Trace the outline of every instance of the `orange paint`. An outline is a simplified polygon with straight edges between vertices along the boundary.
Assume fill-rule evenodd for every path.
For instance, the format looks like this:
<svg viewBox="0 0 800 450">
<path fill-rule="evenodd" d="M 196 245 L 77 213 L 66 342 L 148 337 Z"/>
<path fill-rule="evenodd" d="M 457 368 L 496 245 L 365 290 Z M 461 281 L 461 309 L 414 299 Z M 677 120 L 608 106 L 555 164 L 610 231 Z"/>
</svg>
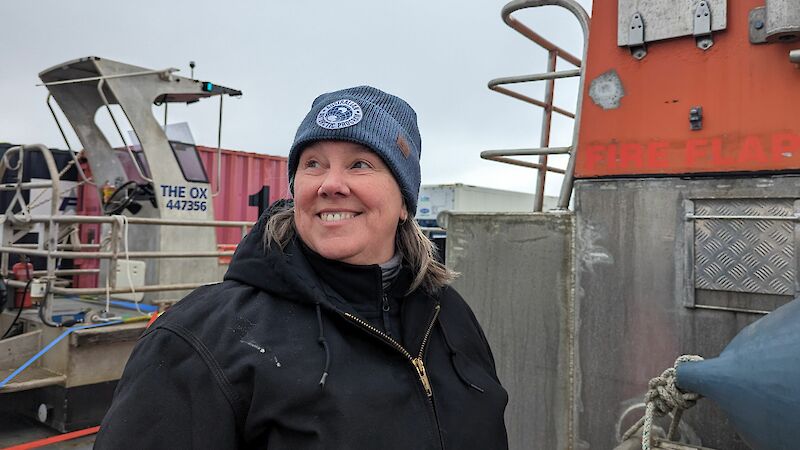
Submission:
<svg viewBox="0 0 800 450">
<path fill-rule="evenodd" d="M 697 48 L 694 38 L 690 36 L 648 43 L 648 54 L 642 61 L 632 58 L 627 48 L 617 46 L 617 13 L 616 2 L 594 7 L 584 86 L 583 105 L 576 164 L 576 177 L 585 178 L 597 176 L 782 171 L 800 170 L 800 126 L 796 112 L 800 99 L 800 69 L 788 62 L 788 52 L 798 46 L 792 43 L 750 44 L 748 34 L 748 14 L 754 7 L 763 6 L 763 0 L 742 0 L 727 3 L 727 29 L 713 34 L 714 45 L 705 52 Z M 618 73 L 625 92 L 617 109 L 605 110 L 593 102 L 588 93 L 593 79 L 612 69 Z M 703 106 L 702 130 L 690 130 L 689 111 L 694 106 Z"/>
</svg>

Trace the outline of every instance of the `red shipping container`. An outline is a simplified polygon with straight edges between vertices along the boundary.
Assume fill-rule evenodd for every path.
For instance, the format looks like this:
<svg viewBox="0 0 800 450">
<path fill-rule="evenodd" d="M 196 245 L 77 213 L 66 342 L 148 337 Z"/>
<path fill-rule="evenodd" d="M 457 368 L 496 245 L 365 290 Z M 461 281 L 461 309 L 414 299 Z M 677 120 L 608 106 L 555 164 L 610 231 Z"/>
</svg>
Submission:
<svg viewBox="0 0 800 450">
<path fill-rule="evenodd" d="M 258 217 L 258 207 L 249 206 L 249 196 L 258 193 L 264 185 L 269 186 L 269 203 L 289 197 L 287 169 L 288 162 L 286 157 L 275 156 L 225 149 L 221 149 L 221 188 L 217 183 L 217 148 L 196 146 L 210 182 L 210 189 L 212 193 L 219 189 L 219 195 L 213 196 L 214 218 L 221 221 L 246 221 L 255 222 Z M 78 188 L 77 213 L 81 215 L 102 215 L 99 199 L 95 186 L 84 184 Z M 241 229 L 221 226 L 216 231 L 218 249 L 233 250 L 241 239 Z M 81 242 L 89 244 L 98 244 L 101 238 L 99 224 L 81 224 L 80 229 Z M 96 287 L 98 283 L 98 274 L 76 276 L 74 287 Z M 118 154 L 130 179 L 139 178 L 127 152 L 119 149 Z M 75 259 L 76 267 L 86 269 L 99 267 L 99 260 L 91 259 Z M 85 162 L 81 165 L 87 176 L 91 176 L 89 166 Z"/>
<path fill-rule="evenodd" d="M 218 189 L 217 178 L 217 148 L 197 146 L 211 184 L 212 192 L 221 189 L 219 194 L 213 198 L 215 220 L 236 221 L 255 221 L 258 217 L 258 209 L 248 205 L 249 196 L 258 192 L 266 185 L 270 188 L 269 203 L 289 197 L 287 169 L 288 158 L 240 151 L 222 149 L 222 186 Z M 241 238 L 241 232 L 237 228 L 217 228 L 217 244 L 238 244 Z"/>
</svg>

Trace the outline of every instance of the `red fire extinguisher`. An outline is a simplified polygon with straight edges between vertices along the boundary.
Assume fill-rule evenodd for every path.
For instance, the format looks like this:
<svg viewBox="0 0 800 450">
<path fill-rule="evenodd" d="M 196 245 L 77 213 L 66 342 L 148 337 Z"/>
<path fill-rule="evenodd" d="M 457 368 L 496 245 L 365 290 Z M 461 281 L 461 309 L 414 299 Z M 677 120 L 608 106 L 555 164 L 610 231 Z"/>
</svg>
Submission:
<svg viewBox="0 0 800 450">
<path fill-rule="evenodd" d="M 18 262 L 12 266 L 12 271 L 18 281 L 28 282 L 30 276 L 33 272 L 33 265 L 30 263 Z M 17 288 L 15 295 L 15 308 L 28 308 L 32 306 L 30 291 L 30 289 L 21 288 Z"/>
</svg>

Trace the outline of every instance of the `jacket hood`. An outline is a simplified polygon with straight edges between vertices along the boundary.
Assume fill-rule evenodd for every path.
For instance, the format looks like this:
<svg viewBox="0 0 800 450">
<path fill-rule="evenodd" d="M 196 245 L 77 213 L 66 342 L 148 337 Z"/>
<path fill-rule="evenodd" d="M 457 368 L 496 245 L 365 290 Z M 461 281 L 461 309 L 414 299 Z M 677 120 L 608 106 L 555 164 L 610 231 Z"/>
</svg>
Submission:
<svg viewBox="0 0 800 450">
<path fill-rule="evenodd" d="M 282 250 L 274 241 L 268 247 L 264 238 L 266 223 L 273 214 L 291 207 L 292 200 L 279 200 L 263 213 L 249 233 L 242 239 L 235 252 L 224 278 L 226 280 L 232 280 L 258 288 L 272 294 L 295 301 L 307 303 L 329 303 L 323 289 L 313 275 L 313 271 L 303 254 L 299 243 L 296 237 L 292 238 Z"/>
</svg>

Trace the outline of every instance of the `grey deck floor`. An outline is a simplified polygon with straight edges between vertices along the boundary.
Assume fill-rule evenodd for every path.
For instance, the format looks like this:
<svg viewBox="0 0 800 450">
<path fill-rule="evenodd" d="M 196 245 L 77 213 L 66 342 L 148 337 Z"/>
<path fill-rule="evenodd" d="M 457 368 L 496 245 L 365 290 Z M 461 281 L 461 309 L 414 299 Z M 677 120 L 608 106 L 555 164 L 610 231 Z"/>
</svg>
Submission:
<svg viewBox="0 0 800 450">
<path fill-rule="evenodd" d="M 0 449 L 54 436 L 60 433 L 35 421 L 19 415 L 18 414 L 0 413 Z M 50 450 L 62 449 L 79 450 L 92 449 L 95 438 L 94 434 L 59 443 L 48 445 L 40 448 Z"/>
</svg>

